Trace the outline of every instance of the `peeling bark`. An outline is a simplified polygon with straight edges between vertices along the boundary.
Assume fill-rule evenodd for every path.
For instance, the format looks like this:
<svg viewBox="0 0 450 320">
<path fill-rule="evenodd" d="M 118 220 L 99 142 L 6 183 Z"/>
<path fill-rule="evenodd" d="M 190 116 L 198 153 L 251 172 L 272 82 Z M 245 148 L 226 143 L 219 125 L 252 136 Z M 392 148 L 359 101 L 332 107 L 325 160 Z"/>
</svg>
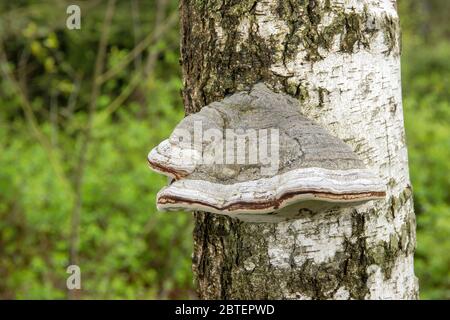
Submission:
<svg viewBox="0 0 450 320">
<path fill-rule="evenodd" d="M 399 23 L 394 0 L 389 0 L 181 0 L 182 63 L 184 83 L 183 96 L 186 113 L 196 112 L 206 105 L 236 91 L 245 89 L 261 80 L 275 91 L 287 93 L 300 100 L 302 113 L 319 123 L 350 145 L 368 167 L 379 172 L 388 187 L 386 199 L 351 208 L 325 211 L 316 214 L 306 213 L 297 221 L 275 224 L 251 224 L 205 213 L 196 213 L 193 264 L 199 297 L 209 299 L 265 299 L 414 299 L 418 297 L 418 287 L 413 268 L 413 257 L 415 245 L 415 224 L 403 124 L 400 78 L 400 60 Z"/>
</svg>

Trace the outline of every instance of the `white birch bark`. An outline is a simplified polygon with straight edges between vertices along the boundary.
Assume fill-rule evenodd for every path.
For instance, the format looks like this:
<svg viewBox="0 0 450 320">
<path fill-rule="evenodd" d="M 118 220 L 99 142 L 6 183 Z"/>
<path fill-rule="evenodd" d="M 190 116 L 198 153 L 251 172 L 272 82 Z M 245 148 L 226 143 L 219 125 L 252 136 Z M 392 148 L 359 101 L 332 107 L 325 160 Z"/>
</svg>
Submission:
<svg viewBox="0 0 450 320">
<path fill-rule="evenodd" d="M 195 111 L 231 91 L 242 88 L 259 78 L 276 90 L 286 92 L 300 99 L 303 114 L 319 123 L 352 147 L 368 167 L 379 173 L 387 186 L 387 199 L 351 208 L 305 216 L 293 222 L 262 225 L 236 222 L 198 213 L 195 234 L 194 266 L 200 298 L 376 299 L 413 299 L 418 297 L 418 286 L 413 267 L 413 257 L 415 245 L 415 221 L 408 169 L 401 94 L 399 27 L 395 0 L 339 0 L 303 1 L 263 0 L 222 5 L 207 0 L 200 4 L 187 0 L 182 2 L 182 53 L 185 83 L 184 98 L 187 112 Z M 251 54 L 256 55 L 254 70 L 246 65 L 252 63 Z M 269 53 L 264 57 L 265 47 Z M 236 9 L 241 14 L 234 16 Z"/>
</svg>

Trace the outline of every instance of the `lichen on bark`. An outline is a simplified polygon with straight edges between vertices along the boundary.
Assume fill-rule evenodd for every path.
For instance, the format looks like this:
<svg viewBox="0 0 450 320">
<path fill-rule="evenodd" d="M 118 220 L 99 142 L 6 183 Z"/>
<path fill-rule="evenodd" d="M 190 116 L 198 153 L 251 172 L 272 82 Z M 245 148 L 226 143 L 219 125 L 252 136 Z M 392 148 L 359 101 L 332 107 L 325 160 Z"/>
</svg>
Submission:
<svg viewBox="0 0 450 320">
<path fill-rule="evenodd" d="M 407 256 L 413 253 L 415 241 L 413 236 L 414 221 L 405 221 L 399 232 L 393 233 L 387 241 L 381 240 L 373 244 L 367 244 L 365 235 L 366 216 L 354 209 L 347 213 L 351 224 L 351 234 L 343 240 L 342 249 L 326 262 L 316 263 L 309 259 L 297 266 L 294 257 L 302 254 L 302 247 L 291 246 L 289 268 L 275 268 L 266 262 L 270 260 L 269 253 L 268 234 L 275 234 L 276 225 L 251 225 L 198 212 L 197 217 L 202 223 L 197 223 L 194 234 L 197 245 L 213 234 L 226 241 L 214 241 L 214 251 L 210 252 L 212 243 L 207 244 L 208 249 L 204 248 L 195 250 L 194 263 L 198 283 L 205 297 L 220 297 L 226 299 L 280 299 L 284 298 L 295 299 L 335 299 L 338 291 L 344 291 L 349 299 L 364 299 L 370 294 L 366 283 L 369 276 L 368 270 L 371 265 L 378 265 L 387 280 L 391 277 L 392 270 L 399 256 Z M 404 191 L 400 197 L 392 198 L 391 202 L 401 206 L 412 199 L 402 196 L 409 191 Z M 213 254 L 214 259 L 218 256 L 232 256 L 233 259 L 220 260 L 209 260 L 209 254 Z M 295 237 L 295 231 L 288 228 L 286 232 Z M 375 209 L 366 214 L 375 215 Z M 253 243 L 244 243 L 248 239 L 252 239 Z"/>
<path fill-rule="evenodd" d="M 398 45 L 396 35 L 399 20 L 386 15 L 381 19 L 370 14 L 366 4 L 361 10 L 347 9 L 341 6 L 331 6 L 328 1 L 311 0 L 307 1 L 282 0 L 271 6 L 272 14 L 287 26 L 289 32 L 262 37 L 257 17 L 262 13 L 256 13 L 260 0 L 227 0 L 222 2 L 203 0 L 197 0 L 183 6 L 186 19 L 190 19 L 192 23 L 181 26 L 193 32 L 184 32 L 183 45 L 183 50 L 191 49 L 187 60 L 183 58 L 183 66 L 194 72 L 191 76 L 196 76 L 196 87 L 203 106 L 237 90 L 242 90 L 261 80 L 272 85 L 274 89 L 292 93 L 292 86 L 288 80 L 289 76 L 277 74 L 269 67 L 281 62 L 286 65 L 290 61 L 294 61 L 299 51 L 304 52 L 304 60 L 314 62 L 324 59 L 322 51 L 351 53 L 361 49 L 370 49 L 370 40 L 379 32 L 384 33 L 387 53 L 396 52 Z M 244 20 L 247 22 L 244 30 L 238 30 Z M 200 41 L 203 34 L 209 35 Z M 337 42 L 337 49 L 332 48 Z M 202 106 L 195 106 L 197 110 Z"/>
</svg>

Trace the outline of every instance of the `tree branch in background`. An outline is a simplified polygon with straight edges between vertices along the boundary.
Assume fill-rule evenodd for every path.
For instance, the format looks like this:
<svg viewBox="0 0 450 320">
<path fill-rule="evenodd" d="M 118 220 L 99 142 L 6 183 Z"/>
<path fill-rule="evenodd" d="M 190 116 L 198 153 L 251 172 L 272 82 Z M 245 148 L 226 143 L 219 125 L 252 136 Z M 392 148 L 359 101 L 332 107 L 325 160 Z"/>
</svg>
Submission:
<svg viewBox="0 0 450 320">
<path fill-rule="evenodd" d="M 126 87 L 109 105 L 103 112 L 102 116 L 106 118 L 115 112 L 125 101 L 141 83 L 145 82 L 146 78 L 153 72 L 158 51 L 151 51 L 148 56 L 145 67 L 134 74 Z M 164 34 L 168 30 L 176 24 L 178 20 L 178 12 L 174 11 L 169 17 L 166 23 L 158 25 L 155 31 L 152 35 L 150 43 L 156 43 Z M 102 82 L 116 74 L 120 70 L 118 69 L 120 65 L 124 67 L 134 59 L 140 51 L 135 48 L 142 48 L 141 44 L 146 42 L 147 36 L 142 42 L 131 51 L 117 67 L 104 74 L 101 81 Z"/>
<path fill-rule="evenodd" d="M 154 44 L 156 42 L 169 30 L 173 27 L 178 20 L 178 12 L 174 11 L 169 17 L 166 23 L 157 25 L 155 29 L 154 33 L 151 33 L 146 37 L 132 50 L 115 66 L 99 76 L 97 81 L 101 84 L 108 80 L 112 78 L 119 72 L 122 70 L 145 50 L 150 44 Z"/>
<path fill-rule="evenodd" d="M 157 3 L 155 22 L 155 29 L 162 25 L 163 25 L 163 20 L 165 16 L 165 12 L 167 7 L 167 0 L 158 0 Z M 147 78 L 149 74 L 151 74 L 153 71 L 155 64 L 157 56 L 157 54 L 149 54 L 147 60 L 146 65 L 144 71 L 144 77 Z M 156 38 L 157 34 L 153 34 L 154 38 Z M 156 40 L 154 39 L 153 43 L 156 43 Z M 176 10 L 177 15 L 178 17 L 178 13 Z"/>
<path fill-rule="evenodd" d="M 60 161 L 51 143 L 46 136 L 41 130 L 30 102 L 21 87 L 19 83 L 10 70 L 7 57 L 4 48 L 3 43 L 0 38 L 0 66 L 4 77 L 12 86 L 20 101 L 20 105 L 25 115 L 26 120 L 30 128 L 31 132 L 45 151 L 51 166 L 55 173 L 57 178 L 69 194 L 71 194 L 71 187 Z"/>
<path fill-rule="evenodd" d="M 50 120 L 52 128 L 51 129 L 51 135 L 50 140 L 51 144 L 55 149 L 58 145 L 58 137 L 59 133 L 58 122 L 58 93 L 56 90 L 52 90 L 51 94 L 50 95 Z"/>
<path fill-rule="evenodd" d="M 71 92 L 65 109 L 61 110 L 61 114 L 65 117 L 69 119 L 71 118 L 75 109 L 77 102 L 80 90 L 81 82 L 83 78 L 83 74 L 76 74 L 74 79 L 73 81 L 74 85 L 74 89 Z"/>
<path fill-rule="evenodd" d="M 75 198 L 71 218 L 71 225 L 69 245 L 70 251 L 70 264 L 78 264 L 79 229 L 82 204 L 83 200 L 82 195 L 82 188 L 89 147 L 92 137 L 92 126 L 97 104 L 97 100 L 100 90 L 100 83 L 96 80 L 103 71 L 106 54 L 108 36 L 115 7 L 115 0 L 109 0 L 108 3 L 97 53 L 93 78 L 91 94 L 89 103 L 88 116 L 88 122 L 84 132 L 78 157 L 77 166 L 75 170 L 74 185 Z M 77 298 L 75 290 L 68 290 L 68 298 L 71 299 Z"/>
<path fill-rule="evenodd" d="M 144 76 L 143 74 L 144 79 L 139 86 L 137 91 L 145 92 L 145 86 L 149 78 L 154 72 L 158 55 L 158 51 L 154 49 L 154 54 L 148 54 L 147 60 L 144 71 Z M 156 12 L 155 23 L 155 28 L 162 24 L 165 16 L 165 12 L 167 8 L 168 0 L 157 0 Z M 142 94 L 141 109 L 142 112 L 141 115 L 145 115 L 147 111 L 148 99 L 149 95 Z"/>
<path fill-rule="evenodd" d="M 131 3 L 131 12 L 133 24 L 133 33 L 135 46 L 137 45 L 138 41 L 141 37 L 142 31 L 140 27 L 139 10 L 139 5 L 138 0 L 132 0 Z M 134 64 L 135 70 L 139 70 L 141 68 L 142 64 L 142 56 L 140 52 L 134 60 Z"/>
</svg>

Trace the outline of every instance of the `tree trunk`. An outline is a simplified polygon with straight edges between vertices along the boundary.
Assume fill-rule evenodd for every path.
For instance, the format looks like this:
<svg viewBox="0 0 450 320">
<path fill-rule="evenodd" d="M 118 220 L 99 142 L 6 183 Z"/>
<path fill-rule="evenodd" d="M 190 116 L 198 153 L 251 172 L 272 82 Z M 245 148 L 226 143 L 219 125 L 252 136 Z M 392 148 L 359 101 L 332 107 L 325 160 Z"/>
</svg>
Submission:
<svg viewBox="0 0 450 320">
<path fill-rule="evenodd" d="M 319 123 L 351 146 L 368 167 L 379 172 L 387 186 L 387 198 L 353 208 L 327 211 L 312 215 L 306 214 L 296 221 L 276 224 L 253 224 L 205 213 L 195 213 L 193 268 L 200 299 L 414 299 L 418 297 L 418 286 L 413 267 L 413 257 L 415 246 L 415 220 L 409 175 L 403 121 L 400 78 L 400 61 L 399 24 L 395 0 L 181 0 L 182 60 L 184 82 L 183 99 L 187 113 L 196 112 L 204 106 L 233 92 L 245 89 L 261 80 L 275 91 L 287 93 L 299 99 L 303 114 Z"/>
</svg>

